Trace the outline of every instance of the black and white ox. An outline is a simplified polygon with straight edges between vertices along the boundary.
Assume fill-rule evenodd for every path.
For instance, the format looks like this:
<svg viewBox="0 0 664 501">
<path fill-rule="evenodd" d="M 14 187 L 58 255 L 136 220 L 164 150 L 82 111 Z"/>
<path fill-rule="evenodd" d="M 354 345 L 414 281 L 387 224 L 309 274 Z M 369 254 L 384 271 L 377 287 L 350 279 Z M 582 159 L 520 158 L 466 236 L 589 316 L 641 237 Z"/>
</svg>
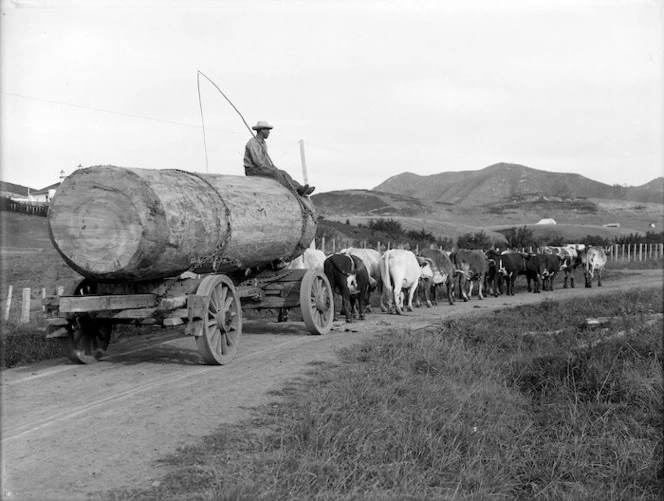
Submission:
<svg viewBox="0 0 664 501">
<path fill-rule="evenodd" d="M 514 285 L 518 276 L 526 273 L 525 260 L 521 254 L 513 250 L 509 250 L 501 251 L 492 249 L 486 252 L 486 256 L 489 264 L 489 268 L 493 268 L 493 272 L 495 275 L 495 281 L 493 287 L 493 294 L 496 298 L 501 292 L 501 283 L 505 280 L 506 286 L 506 295 L 514 295 Z"/>
<path fill-rule="evenodd" d="M 363 248 L 357 248 L 352 247 L 343 249 L 339 252 L 353 255 L 360 258 L 364 264 L 368 272 L 370 285 L 366 306 L 366 311 L 371 313 L 370 297 L 369 297 L 372 291 L 377 288 L 382 291 L 382 282 L 380 268 L 381 254 L 378 250 Z"/>
<path fill-rule="evenodd" d="M 564 274 L 564 281 L 563 288 L 567 288 L 569 280 L 571 288 L 575 288 L 575 271 L 581 264 L 581 255 L 579 255 L 585 251 L 585 245 L 581 244 L 569 244 L 562 246 L 547 246 L 541 249 L 544 254 L 551 254 L 559 256 L 560 260 L 560 269 Z"/>
<path fill-rule="evenodd" d="M 360 258 L 346 253 L 337 253 L 325 258 L 323 269 L 333 291 L 341 296 L 342 302 L 341 314 L 345 315 L 346 322 L 352 322 L 352 313 L 357 302 L 359 319 L 364 320 L 364 306 L 368 302 L 369 288 L 370 281 L 368 272 L 364 264 Z"/>
</svg>

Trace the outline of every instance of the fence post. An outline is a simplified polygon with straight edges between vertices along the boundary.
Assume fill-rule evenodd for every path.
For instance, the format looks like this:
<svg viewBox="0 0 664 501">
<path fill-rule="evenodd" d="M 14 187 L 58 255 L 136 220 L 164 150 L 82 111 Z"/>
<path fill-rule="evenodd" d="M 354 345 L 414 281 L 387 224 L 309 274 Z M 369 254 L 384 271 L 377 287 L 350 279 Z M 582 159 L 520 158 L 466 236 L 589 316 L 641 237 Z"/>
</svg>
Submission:
<svg viewBox="0 0 664 501">
<path fill-rule="evenodd" d="M 21 323 L 28 323 L 30 319 L 30 296 L 31 288 L 23 288 L 22 301 L 22 306 Z"/>
<path fill-rule="evenodd" d="M 13 290 L 13 286 L 11 284 L 8 289 L 8 295 L 5 310 L 4 317 L 5 322 L 9 319 L 9 315 L 11 306 Z"/>
</svg>

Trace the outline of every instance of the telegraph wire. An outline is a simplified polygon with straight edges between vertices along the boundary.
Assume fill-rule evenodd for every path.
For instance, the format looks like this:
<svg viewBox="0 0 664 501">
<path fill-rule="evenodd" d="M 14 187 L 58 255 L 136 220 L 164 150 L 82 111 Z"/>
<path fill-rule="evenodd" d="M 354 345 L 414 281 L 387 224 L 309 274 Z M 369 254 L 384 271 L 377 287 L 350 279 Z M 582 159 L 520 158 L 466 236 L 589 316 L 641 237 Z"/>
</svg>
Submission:
<svg viewBox="0 0 664 501">
<path fill-rule="evenodd" d="M 189 123 L 157 118 L 110 110 L 49 99 L 33 97 L 11 92 L 0 91 L 0 95 L 6 95 L 34 101 L 60 105 L 81 109 L 105 113 L 132 118 L 174 125 L 185 126 L 185 127 L 201 129 L 201 125 L 197 125 Z M 357 158 L 364 158 L 383 162 L 387 160 L 337 149 L 322 145 L 307 142 L 307 147 L 319 148 Z M 240 135 L 236 132 L 207 126 L 207 130 L 212 130 L 229 134 Z M 242 118 L 246 126 L 248 127 L 246 121 Z M 293 141 L 297 144 L 298 141 L 292 140 L 288 141 Z M 289 147 L 282 155 L 290 149 Z M 281 140 L 288 140 L 286 137 Z"/>
<path fill-rule="evenodd" d="M 295 142 L 285 149 L 283 150 L 279 153 L 277 153 L 277 158 L 282 158 L 286 156 L 286 154 L 290 153 L 291 150 L 296 147 L 299 146 L 299 141 L 298 141 L 296 142 Z"/>
<path fill-rule="evenodd" d="M 200 88 L 200 72 L 198 72 L 197 77 L 197 87 L 199 104 L 202 126 L 203 137 L 205 157 L 206 168 L 206 172 L 209 173 L 209 166 L 207 146 L 204 117 Z"/>
<path fill-rule="evenodd" d="M 4 91 L 0 91 L 1 94 L 12 96 L 35 101 L 61 105 L 87 110 L 95 111 L 122 116 L 157 122 L 183 126 L 194 128 L 201 128 L 201 126 L 193 124 L 158 118 L 145 116 L 93 107 L 75 104 L 62 101 L 40 98 Z M 223 129 L 208 127 L 208 129 L 236 135 L 239 133 Z"/>
</svg>

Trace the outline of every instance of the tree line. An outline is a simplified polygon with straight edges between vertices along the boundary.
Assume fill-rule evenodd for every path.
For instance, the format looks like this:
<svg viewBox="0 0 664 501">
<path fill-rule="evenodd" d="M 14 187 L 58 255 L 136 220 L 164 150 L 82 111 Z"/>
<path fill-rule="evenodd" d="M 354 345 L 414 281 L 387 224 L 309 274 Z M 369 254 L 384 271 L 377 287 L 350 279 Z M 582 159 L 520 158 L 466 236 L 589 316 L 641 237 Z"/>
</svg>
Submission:
<svg viewBox="0 0 664 501">
<path fill-rule="evenodd" d="M 520 227 L 512 227 L 504 233 L 506 242 L 493 239 L 482 230 L 460 234 L 456 239 L 435 234 L 423 228 L 419 230 L 408 230 L 404 228 L 401 222 L 392 218 L 371 219 L 366 223 L 356 227 L 368 230 L 367 235 L 363 238 L 369 246 L 374 246 L 379 242 L 385 243 L 389 241 L 420 248 L 425 248 L 433 245 L 449 251 L 454 247 L 467 249 L 512 248 L 536 248 L 544 246 L 561 246 L 567 243 L 562 236 L 551 238 L 536 236 L 534 231 L 526 226 Z M 607 247 L 611 245 L 655 244 L 664 242 L 664 231 L 659 233 L 648 231 L 645 235 L 636 233 L 611 239 L 597 235 L 587 235 L 577 242 L 589 245 Z M 335 230 L 320 223 L 315 237 L 319 238 L 324 237 L 330 240 L 337 236 Z M 346 220 L 346 225 L 350 225 L 350 221 Z"/>
</svg>

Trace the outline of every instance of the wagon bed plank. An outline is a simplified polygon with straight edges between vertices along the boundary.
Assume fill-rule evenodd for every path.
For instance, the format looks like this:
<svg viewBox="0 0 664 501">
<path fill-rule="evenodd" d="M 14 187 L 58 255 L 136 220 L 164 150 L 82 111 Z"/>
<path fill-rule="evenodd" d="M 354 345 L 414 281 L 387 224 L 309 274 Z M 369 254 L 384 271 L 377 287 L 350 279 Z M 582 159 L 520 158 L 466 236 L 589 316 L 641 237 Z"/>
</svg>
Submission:
<svg viewBox="0 0 664 501">
<path fill-rule="evenodd" d="M 83 296 L 62 296 L 59 300 L 59 311 L 65 313 L 78 313 L 98 311 L 132 309 L 154 307 L 157 303 L 156 295 L 152 294 L 134 294 L 132 295 Z"/>
</svg>

